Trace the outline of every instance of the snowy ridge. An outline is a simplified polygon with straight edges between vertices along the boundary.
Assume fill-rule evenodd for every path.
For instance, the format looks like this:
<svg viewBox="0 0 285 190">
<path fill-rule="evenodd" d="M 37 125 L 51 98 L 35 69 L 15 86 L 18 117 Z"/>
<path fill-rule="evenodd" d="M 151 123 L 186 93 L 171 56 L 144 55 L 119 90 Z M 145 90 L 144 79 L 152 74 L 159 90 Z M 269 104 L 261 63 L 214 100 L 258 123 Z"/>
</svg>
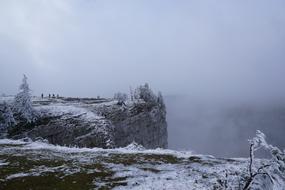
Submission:
<svg viewBox="0 0 285 190">
<path fill-rule="evenodd" d="M 47 149 L 53 151 L 61 152 L 66 153 L 81 153 L 83 152 L 98 153 L 107 152 L 105 153 L 132 154 L 136 154 L 141 153 L 148 154 L 167 155 L 171 155 L 175 156 L 179 158 L 187 158 L 194 155 L 191 151 L 178 151 L 167 149 L 163 149 L 159 148 L 155 149 L 146 149 L 142 146 L 137 144 L 138 143 L 133 143 L 125 147 L 119 148 L 110 149 L 96 148 L 87 148 L 71 147 L 55 145 L 44 142 L 40 140 L 38 141 L 26 140 L 28 139 L 22 140 L 0 139 L 0 145 L 10 144 L 15 145 L 22 145 L 20 149 L 27 150 L 36 150 Z M 19 147 L 14 147 L 17 148 Z M 210 157 L 212 156 L 207 156 Z"/>
</svg>

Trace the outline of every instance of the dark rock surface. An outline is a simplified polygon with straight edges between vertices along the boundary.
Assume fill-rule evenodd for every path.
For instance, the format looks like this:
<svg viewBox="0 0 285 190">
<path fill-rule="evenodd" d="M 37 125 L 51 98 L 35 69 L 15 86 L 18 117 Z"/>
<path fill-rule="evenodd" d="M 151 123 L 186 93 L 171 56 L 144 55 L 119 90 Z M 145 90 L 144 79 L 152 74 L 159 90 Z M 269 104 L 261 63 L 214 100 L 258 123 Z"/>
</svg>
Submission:
<svg viewBox="0 0 285 190">
<path fill-rule="evenodd" d="M 116 146 L 123 147 L 133 142 L 133 141 L 144 146 L 146 148 L 155 148 L 159 147 L 163 148 L 167 148 L 168 145 L 167 140 L 167 131 L 166 114 L 165 110 L 159 107 L 159 105 L 142 102 L 134 105 L 128 106 L 122 108 L 121 106 L 113 106 L 105 107 L 99 109 L 104 116 L 114 124 L 115 128 L 114 139 Z"/>
</svg>

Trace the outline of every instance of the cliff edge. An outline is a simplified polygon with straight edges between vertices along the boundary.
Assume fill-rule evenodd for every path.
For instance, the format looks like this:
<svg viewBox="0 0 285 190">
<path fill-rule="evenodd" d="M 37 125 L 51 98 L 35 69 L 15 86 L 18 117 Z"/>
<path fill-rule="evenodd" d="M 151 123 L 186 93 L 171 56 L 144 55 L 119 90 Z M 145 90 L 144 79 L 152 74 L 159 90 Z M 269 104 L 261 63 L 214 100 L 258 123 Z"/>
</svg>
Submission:
<svg viewBox="0 0 285 190">
<path fill-rule="evenodd" d="M 49 143 L 61 145 L 84 147 L 97 147 L 108 148 L 123 147 L 133 142 L 143 145 L 146 148 L 167 148 L 167 127 L 165 106 L 158 101 L 147 102 L 142 99 L 121 103 L 115 100 L 101 99 L 87 99 L 71 98 L 49 99 L 33 99 L 33 106 L 39 115 L 33 123 L 27 123 L 18 121 L 16 126 L 10 127 L 7 132 L 8 138 L 17 139 L 28 137 L 34 140 L 41 138 L 48 140 Z"/>
</svg>

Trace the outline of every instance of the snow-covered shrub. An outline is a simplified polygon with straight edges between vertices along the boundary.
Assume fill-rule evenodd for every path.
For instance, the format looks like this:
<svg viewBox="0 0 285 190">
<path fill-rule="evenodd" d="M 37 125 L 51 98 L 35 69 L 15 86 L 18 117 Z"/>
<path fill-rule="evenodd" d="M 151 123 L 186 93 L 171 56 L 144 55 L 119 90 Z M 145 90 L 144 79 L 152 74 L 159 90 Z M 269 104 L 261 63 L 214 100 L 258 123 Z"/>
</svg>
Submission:
<svg viewBox="0 0 285 190">
<path fill-rule="evenodd" d="M 282 189 L 283 186 L 284 188 L 285 182 L 284 184 L 285 178 L 285 152 L 280 150 L 280 149 L 267 143 L 265 139 L 266 136 L 262 132 L 258 130 L 256 133 L 256 137 L 255 137 L 250 140 L 249 139 L 250 147 L 250 151 L 249 172 L 249 176 L 246 183 L 244 187 L 244 190 L 250 189 L 252 188 L 254 189 L 259 182 L 257 181 L 261 181 L 261 182 L 264 187 L 266 186 L 270 186 L 268 183 L 271 183 L 273 185 L 274 189 Z M 270 153 L 271 157 L 269 163 L 264 164 L 258 168 L 254 167 L 254 153 L 261 148 L 265 149 L 266 150 Z M 267 182 L 267 183 L 266 185 L 265 182 Z"/>
<path fill-rule="evenodd" d="M 124 103 L 127 99 L 128 98 L 127 94 L 119 92 L 114 94 L 114 99 L 118 101 L 118 104 L 123 105 L 121 104 L 125 104 Z"/>
<path fill-rule="evenodd" d="M 129 87 L 130 93 L 129 91 L 130 95 L 130 100 L 133 101 L 134 101 L 134 92 L 132 87 L 131 86 Z"/>
<path fill-rule="evenodd" d="M 148 83 L 143 84 L 145 85 L 138 86 L 135 90 L 133 94 L 135 102 L 140 102 L 138 101 L 142 100 L 149 105 L 153 106 L 157 106 L 161 112 L 162 110 L 166 115 L 166 108 L 163 97 L 161 92 L 157 92 L 159 93 L 156 95 L 149 86 Z"/>
<path fill-rule="evenodd" d="M 22 82 L 22 83 L 19 88 L 20 91 L 15 97 L 13 105 L 13 110 L 15 111 L 16 115 L 18 118 L 26 120 L 27 123 L 33 122 L 35 119 L 36 113 L 32 106 L 31 95 L 30 91 L 31 91 L 28 84 L 26 75 L 24 75 Z"/>
<path fill-rule="evenodd" d="M 6 128 L 10 127 L 16 124 L 14 117 L 9 104 L 5 102 L 4 102 L 2 106 L 1 113 L 2 126 L 4 126 Z"/>
<path fill-rule="evenodd" d="M 145 83 L 145 84 L 140 86 L 135 89 L 134 96 L 135 99 L 141 99 L 145 101 L 146 102 L 151 103 L 155 103 L 157 99 L 156 95 L 153 92 L 150 88 L 148 84 L 149 83 Z"/>
</svg>

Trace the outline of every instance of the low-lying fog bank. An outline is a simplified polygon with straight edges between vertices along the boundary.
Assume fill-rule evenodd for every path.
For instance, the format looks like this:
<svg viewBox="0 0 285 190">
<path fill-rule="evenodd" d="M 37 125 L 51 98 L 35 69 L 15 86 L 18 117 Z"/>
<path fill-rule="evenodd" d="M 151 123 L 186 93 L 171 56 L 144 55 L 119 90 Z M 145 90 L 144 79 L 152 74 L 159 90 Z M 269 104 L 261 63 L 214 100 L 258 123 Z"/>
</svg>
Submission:
<svg viewBox="0 0 285 190">
<path fill-rule="evenodd" d="M 170 96 L 165 97 L 167 108 L 167 114 L 169 137 L 169 148 L 173 149 L 182 150 L 189 149 L 201 153 L 224 157 L 247 157 L 249 153 L 248 141 L 247 140 L 254 136 L 256 130 L 261 130 L 266 134 L 269 142 L 281 148 L 285 148 L 285 104 L 258 102 L 246 104 L 247 103 L 219 103 L 207 102 L 196 99 L 192 99 L 186 96 Z"/>
</svg>

